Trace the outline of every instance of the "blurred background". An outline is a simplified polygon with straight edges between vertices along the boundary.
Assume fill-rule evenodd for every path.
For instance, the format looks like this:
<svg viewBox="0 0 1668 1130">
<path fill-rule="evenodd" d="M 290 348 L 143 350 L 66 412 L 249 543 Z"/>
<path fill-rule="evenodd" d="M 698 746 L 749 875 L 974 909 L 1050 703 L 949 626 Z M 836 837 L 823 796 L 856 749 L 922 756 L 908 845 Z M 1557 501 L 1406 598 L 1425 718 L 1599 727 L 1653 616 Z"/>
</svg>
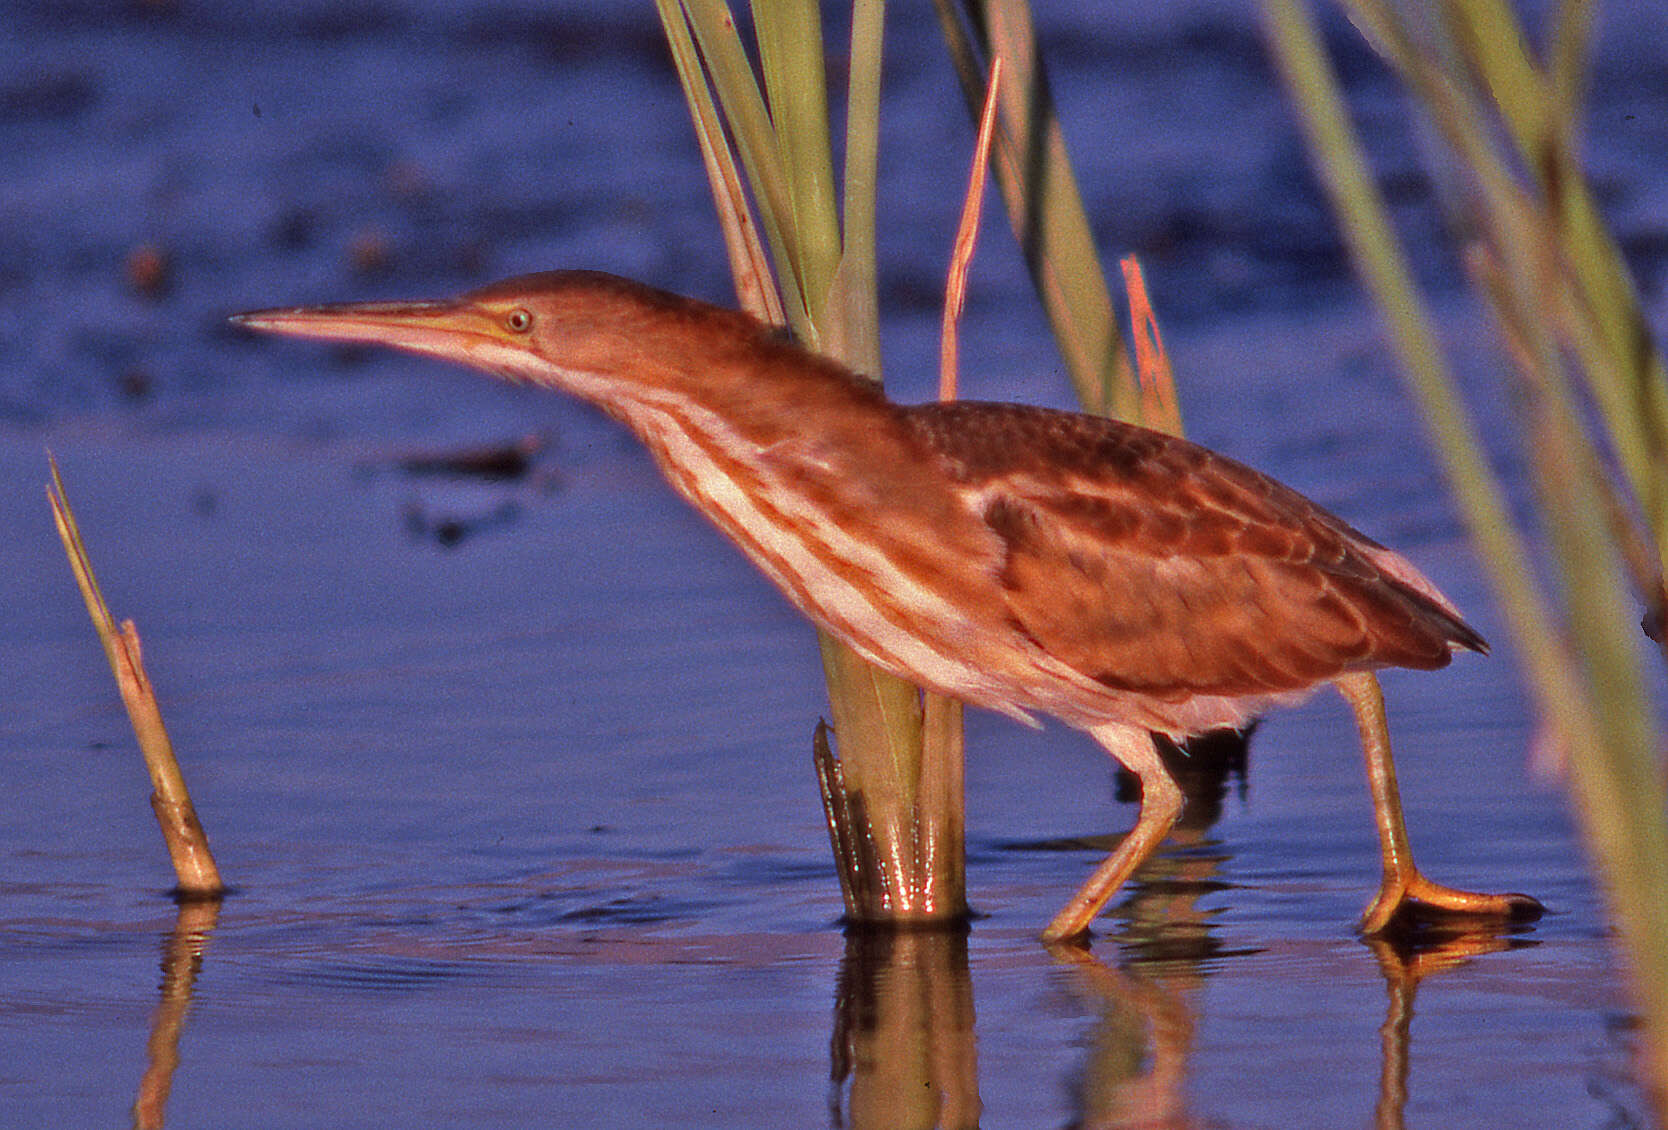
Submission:
<svg viewBox="0 0 1668 1130">
<path fill-rule="evenodd" d="M 253 339 L 224 323 L 238 309 L 336 300 L 443 296 L 522 271 L 584 266 L 729 304 L 730 276 L 687 114 L 652 5 L 479 0 L 219 5 L 159 2 L 6 4 L 0 10 L 0 660 L 0 1122 L 89 1125 L 123 1115 L 154 1067 L 157 1025 L 177 1005 L 171 1123 L 350 1127 L 424 1118 L 466 1125 L 859 1125 L 848 953 L 808 753 L 824 696 L 812 633 L 720 537 L 683 509 L 626 436 L 576 404 L 398 356 Z M 980 919 L 943 976 L 958 987 L 959 1096 L 976 1095 L 989 1125 L 1356 1125 L 1388 1109 L 1411 1124 L 1629 1126 L 1645 1119 L 1628 1075 L 1630 1023 L 1597 898 L 1555 782 L 1543 772 L 1513 657 L 1317 186 L 1252 12 L 1233 2 L 1120 5 L 1039 0 L 1035 14 L 1068 142 L 1103 255 L 1140 254 L 1168 338 L 1189 436 L 1279 477 L 1414 559 L 1498 646 L 1443 673 L 1385 679 L 1415 846 L 1438 879 L 1534 893 L 1556 912 L 1529 932 L 1411 968 L 1354 940 L 1352 923 L 1377 883 L 1376 848 L 1350 718 L 1332 697 L 1269 720 L 1211 824 L 1179 840 L 1162 871 L 1113 911 L 1093 969 L 1055 964 L 1031 938 L 1134 810 L 1116 803 L 1110 765 L 1080 734 L 969 719 L 969 889 Z M 890 5 L 879 180 L 880 285 L 886 384 L 904 401 L 933 396 L 942 285 L 974 135 L 930 7 Z M 196 996 L 170 959 L 182 936 L 132 740 L 39 496 L 55 451 L 116 615 L 136 617 L 196 801 L 235 895 L 212 924 L 186 930 Z M 1659 10 L 1614 5 L 1597 40 L 1585 155 L 1606 212 L 1659 327 L 1668 236 L 1668 47 Z M 1328 42 L 1474 403 L 1504 413 L 1497 354 L 1455 263 L 1423 156 L 1384 70 L 1344 21 Z M 992 197 L 963 322 L 963 396 L 1068 405 L 1073 397 L 1003 215 Z M 1515 490 L 1527 490 L 1502 437 L 1486 436 Z"/>
</svg>

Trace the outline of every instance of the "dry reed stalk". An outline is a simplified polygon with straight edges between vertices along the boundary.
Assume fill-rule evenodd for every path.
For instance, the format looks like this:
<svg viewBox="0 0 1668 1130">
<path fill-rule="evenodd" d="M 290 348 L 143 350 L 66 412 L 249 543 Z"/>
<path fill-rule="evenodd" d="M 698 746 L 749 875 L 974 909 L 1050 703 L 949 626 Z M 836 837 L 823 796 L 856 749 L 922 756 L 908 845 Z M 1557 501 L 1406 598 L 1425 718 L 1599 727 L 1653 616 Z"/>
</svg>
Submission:
<svg viewBox="0 0 1668 1130">
<path fill-rule="evenodd" d="M 1141 424 L 1181 437 L 1183 431 L 1172 366 L 1164 345 L 1156 314 L 1150 300 L 1141 265 L 1137 256 L 1131 253 L 1120 260 L 1130 309 L 1131 333 L 1135 348 L 1141 408 Z"/>
<path fill-rule="evenodd" d="M 957 398 L 958 324 L 964 309 L 968 271 L 976 245 L 1001 84 L 1002 60 L 998 57 L 992 61 L 984 106 L 980 118 L 968 186 L 954 243 L 942 318 L 939 399 L 946 402 Z"/>
<path fill-rule="evenodd" d="M 176 896 L 186 899 L 215 899 L 224 894 L 225 889 L 166 732 L 154 690 L 144 670 L 139 636 L 134 621 L 116 622 L 103 599 L 64 488 L 56 461 L 49 456 L 52 477 L 47 492 L 55 523 L 90 616 L 105 651 L 142 752 L 153 787 L 151 805 L 159 823 L 178 881 Z"/>
</svg>

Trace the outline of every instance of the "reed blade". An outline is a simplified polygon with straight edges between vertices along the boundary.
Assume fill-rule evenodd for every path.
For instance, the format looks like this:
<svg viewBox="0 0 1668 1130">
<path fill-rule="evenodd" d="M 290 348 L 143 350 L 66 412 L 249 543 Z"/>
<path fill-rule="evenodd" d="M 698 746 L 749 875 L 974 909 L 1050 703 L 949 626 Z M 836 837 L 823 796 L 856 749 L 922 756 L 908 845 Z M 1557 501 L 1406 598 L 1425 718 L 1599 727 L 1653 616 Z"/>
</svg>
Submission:
<svg viewBox="0 0 1668 1130">
<path fill-rule="evenodd" d="M 878 300 L 875 291 L 874 213 L 883 3 L 860 0 L 854 12 L 842 198 L 835 199 L 820 25 L 813 0 L 754 5 L 753 14 L 765 88 L 758 85 L 732 15 L 722 0 L 656 0 L 719 202 L 721 221 L 737 230 L 726 237 L 740 293 L 769 292 L 759 255 L 745 238 L 747 193 L 724 146 L 733 145 L 762 219 L 783 300 L 780 311 L 801 342 L 879 380 Z M 935 725 L 930 744 L 924 741 L 922 691 L 871 666 L 830 635 L 818 633 L 839 755 L 820 728 L 816 758 L 848 919 L 873 922 L 957 920 L 966 913 L 960 797 L 947 812 L 943 780 L 960 780 L 959 726 Z M 838 223 L 842 202 L 847 224 L 843 237 Z M 923 798 L 923 779 L 936 791 Z M 763 303 L 752 312 L 769 316 Z"/>
<path fill-rule="evenodd" d="M 1513 360 L 1513 399 L 1523 404 L 1520 441 L 1537 492 L 1537 514 L 1557 592 L 1549 596 L 1535 578 L 1536 556 L 1513 523 L 1456 388 L 1366 165 L 1308 8 L 1299 0 L 1260 0 L 1271 43 L 1361 278 L 1383 313 L 1391 340 L 1513 633 L 1541 709 L 1566 753 L 1575 805 L 1627 955 L 1649 1045 L 1642 1060 L 1659 1103 L 1668 1092 L 1668 795 L 1662 765 L 1661 703 L 1651 701 L 1635 621 L 1638 601 L 1660 612 L 1668 517 L 1668 382 L 1623 262 L 1593 203 L 1572 144 L 1591 14 L 1579 1 L 1560 6 L 1550 71 L 1533 61 L 1517 18 L 1499 0 L 1464 0 L 1441 8 L 1442 19 L 1420 28 L 1403 17 L 1410 9 L 1373 0 L 1345 0 L 1350 14 L 1394 68 L 1417 109 L 1440 135 L 1462 179 L 1465 228 L 1479 234 L 1467 258 Z M 1566 373 L 1566 357 L 1580 363 L 1580 383 Z M 1611 452 L 1625 489 L 1608 479 Z M 1644 561 L 1640 543 L 1656 548 L 1655 561 Z"/>
</svg>

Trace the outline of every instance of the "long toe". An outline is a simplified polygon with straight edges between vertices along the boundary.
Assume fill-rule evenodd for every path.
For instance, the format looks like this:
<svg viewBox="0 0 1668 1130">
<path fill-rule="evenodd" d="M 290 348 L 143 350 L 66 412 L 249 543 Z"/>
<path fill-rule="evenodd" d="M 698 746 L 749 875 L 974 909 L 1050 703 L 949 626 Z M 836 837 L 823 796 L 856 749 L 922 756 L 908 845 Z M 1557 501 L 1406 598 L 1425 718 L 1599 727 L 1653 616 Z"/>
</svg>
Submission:
<svg viewBox="0 0 1668 1130">
<path fill-rule="evenodd" d="M 1436 911 L 1452 915 L 1500 918 L 1515 921 L 1529 921 L 1539 918 L 1545 911 L 1543 904 L 1530 896 L 1519 893 L 1480 893 L 1453 888 L 1427 880 L 1421 875 L 1414 878 L 1408 885 L 1408 896 L 1416 902 Z"/>
<path fill-rule="evenodd" d="M 1517 923 L 1536 920 L 1545 913 L 1545 906 L 1533 897 L 1519 893 L 1481 893 L 1445 886 L 1416 875 L 1404 884 L 1384 888 L 1363 920 L 1362 932 L 1369 936 L 1385 932 L 1395 923 L 1414 921 L 1451 921 L 1455 919 L 1482 919 Z"/>
</svg>

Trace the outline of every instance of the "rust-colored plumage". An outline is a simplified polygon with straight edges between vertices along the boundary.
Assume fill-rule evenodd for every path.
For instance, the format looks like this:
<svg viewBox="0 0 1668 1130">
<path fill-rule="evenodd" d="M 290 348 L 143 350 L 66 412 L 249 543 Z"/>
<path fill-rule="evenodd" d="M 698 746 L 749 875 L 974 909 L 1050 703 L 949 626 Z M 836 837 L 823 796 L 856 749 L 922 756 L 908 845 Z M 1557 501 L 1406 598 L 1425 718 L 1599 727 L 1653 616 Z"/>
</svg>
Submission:
<svg viewBox="0 0 1668 1130">
<path fill-rule="evenodd" d="M 1153 751 L 1150 730 L 1179 737 L 1233 724 L 1336 682 L 1365 720 L 1372 704 L 1361 680 L 1378 667 L 1440 668 L 1455 649 L 1487 650 L 1483 640 L 1410 564 L 1285 486 L 1185 440 L 1101 418 L 1009 404 L 893 405 L 873 383 L 801 348 L 747 316 L 594 272 L 556 272 L 500 282 L 451 302 L 362 304 L 266 311 L 239 317 L 242 325 L 298 335 L 385 343 L 573 393 L 619 419 L 641 439 L 672 485 L 731 537 L 800 609 L 877 665 L 950 696 L 1022 719 L 1050 714 L 1089 732 L 1143 781 L 1143 810 L 1135 830 L 1050 926 L 1048 937 L 1079 935 L 1105 901 L 1164 838 L 1182 798 Z M 1387 876 L 1365 928 L 1381 929 L 1406 898 L 1482 913 L 1524 913 L 1533 902 L 1520 896 L 1481 896 L 1432 885 L 1413 869 L 1395 803 L 1386 743 L 1377 766 L 1368 740 Z"/>
<path fill-rule="evenodd" d="M 902 410 L 950 476 L 956 491 L 996 535 L 1001 561 L 989 573 L 1002 589 L 1006 614 L 1021 633 L 1048 655 L 1092 680 L 1110 697 L 1090 704 L 1084 723 L 1114 718 L 1177 736 L 1244 722 L 1248 714 L 1349 672 L 1392 666 L 1435 668 L 1446 664 L 1454 647 L 1487 650 L 1483 641 L 1409 564 L 1288 488 L 1248 468 L 1176 437 L 1100 418 L 1014 405 L 959 403 Z"/>
</svg>

